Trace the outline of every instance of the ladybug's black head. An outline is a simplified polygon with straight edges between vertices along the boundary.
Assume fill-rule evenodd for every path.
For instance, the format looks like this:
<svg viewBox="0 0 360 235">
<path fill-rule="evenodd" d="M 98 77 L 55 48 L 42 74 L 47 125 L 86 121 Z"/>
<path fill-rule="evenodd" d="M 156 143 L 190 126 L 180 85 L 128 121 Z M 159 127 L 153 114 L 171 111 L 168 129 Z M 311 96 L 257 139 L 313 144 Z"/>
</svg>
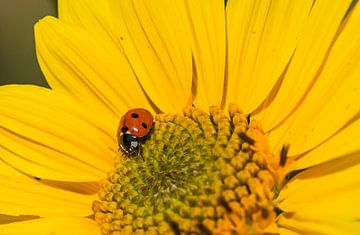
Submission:
<svg viewBox="0 0 360 235">
<path fill-rule="evenodd" d="M 123 130 L 122 134 L 123 132 L 122 138 L 119 138 L 119 145 L 125 153 L 129 154 L 134 153 L 139 149 L 140 144 L 140 140 L 135 136 L 134 136 L 127 132 L 127 130 L 124 132 Z M 128 127 L 125 127 L 122 129 L 126 128 Z"/>
</svg>

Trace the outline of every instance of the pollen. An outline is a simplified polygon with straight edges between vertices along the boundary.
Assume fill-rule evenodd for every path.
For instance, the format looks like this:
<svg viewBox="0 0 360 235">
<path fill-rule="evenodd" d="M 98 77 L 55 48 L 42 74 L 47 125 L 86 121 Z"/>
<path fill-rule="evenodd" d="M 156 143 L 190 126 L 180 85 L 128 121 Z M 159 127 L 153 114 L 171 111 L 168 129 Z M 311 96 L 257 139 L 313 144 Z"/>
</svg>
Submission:
<svg viewBox="0 0 360 235">
<path fill-rule="evenodd" d="M 228 116 L 218 107 L 210 107 L 209 114 L 195 107 L 185 108 L 182 114 L 160 114 L 156 116 L 156 120 L 147 140 L 141 146 L 141 150 L 137 155 L 127 156 L 120 153 L 116 156 L 114 167 L 102 183 L 102 188 L 99 194 L 99 200 L 93 201 L 93 209 L 96 221 L 99 225 L 102 234 L 254 234 L 266 232 L 270 228 L 274 226 L 278 210 L 273 200 L 279 181 L 278 168 L 285 166 L 284 151 L 276 158 L 272 153 L 268 143 L 266 134 L 262 131 L 260 123 L 247 117 L 237 105 L 230 105 Z"/>
</svg>

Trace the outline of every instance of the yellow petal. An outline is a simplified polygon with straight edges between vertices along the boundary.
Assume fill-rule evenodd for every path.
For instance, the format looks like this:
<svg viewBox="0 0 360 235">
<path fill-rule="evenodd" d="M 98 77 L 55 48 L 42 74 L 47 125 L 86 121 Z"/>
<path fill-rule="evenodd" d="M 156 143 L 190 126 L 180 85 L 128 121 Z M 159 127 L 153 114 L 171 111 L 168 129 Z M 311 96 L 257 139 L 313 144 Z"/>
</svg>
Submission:
<svg viewBox="0 0 360 235">
<path fill-rule="evenodd" d="M 192 50 L 194 62 L 195 86 L 196 91 L 194 95 L 196 96 L 195 101 L 196 106 L 200 107 L 206 110 L 212 105 L 220 105 L 223 97 L 223 92 L 225 72 L 226 37 L 225 28 L 225 5 L 223 0 L 202 0 L 200 1 L 186 1 L 188 18 L 192 31 Z"/>
<path fill-rule="evenodd" d="M 115 0 L 111 2 L 112 17 L 115 25 L 118 41 L 122 46 L 129 62 L 146 93 L 154 103 L 162 112 L 169 112 L 180 111 L 187 104 L 191 94 L 191 76 L 192 72 L 191 63 L 190 32 L 185 22 L 185 11 L 184 6 L 180 0 L 170 1 L 149 1 Z"/>
<path fill-rule="evenodd" d="M 84 194 L 95 194 L 99 192 L 100 188 L 100 182 L 81 182 L 61 181 L 57 181 L 42 179 L 40 179 L 41 183 L 48 186 L 57 188 L 73 192 Z"/>
<path fill-rule="evenodd" d="M 109 1 L 85 0 L 78 0 L 74 1 L 70 0 L 58 0 L 58 13 L 59 19 L 66 22 L 71 23 L 84 28 L 92 33 L 106 38 L 106 36 L 108 40 L 116 40 L 113 36 L 113 28 L 110 16 L 110 10 Z M 115 41 L 110 41 L 110 43 L 114 43 Z"/>
<path fill-rule="evenodd" d="M 40 218 L 37 216 L 24 215 L 20 216 L 14 216 L 4 215 L 0 214 L 0 224 L 4 224 L 8 223 L 21 221 L 33 219 Z"/>
<path fill-rule="evenodd" d="M 227 19 L 228 51 L 227 65 L 228 83 L 226 104 L 237 102 L 246 113 L 250 113 L 261 104 L 283 72 L 291 57 L 296 47 L 304 27 L 313 3 L 313 0 L 301 1 L 288 1 L 284 0 L 268 1 L 261 0 L 257 1 L 248 0 L 244 1 L 229 0 L 226 7 Z"/>
<path fill-rule="evenodd" d="M 279 123 L 294 109 L 307 93 L 315 79 L 314 79 L 321 68 L 328 51 L 337 35 L 341 22 L 352 0 L 337 0 L 331 1 L 323 0 L 315 1 L 308 18 L 305 21 L 305 26 L 299 36 L 299 41 L 286 73 L 285 77 L 282 82 L 280 89 L 274 98 L 272 95 L 264 104 L 263 110 L 256 118 L 261 121 L 264 129 L 269 130 Z"/>
<path fill-rule="evenodd" d="M 358 214 L 360 207 L 358 206 L 360 202 L 359 198 L 360 196 L 359 184 L 355 184 L 357 185 L 352 185 L 353 189 L 347 188 L 349 189 L 334 186 L 337 190 L 328 191 L 321 194 L 314 194 L 313 197 L 319 197 L 316 199 L 303 198 L 298 198 L 298 200 L 292 200 L 292 197 L 288 197 L 290 198 L 288 202 L 284 201 L 284 205 L 280 206 L 286 211 L 294 212 L 298 215 L 301 215 L 305 218 L 317 219 L 325 221 L 356 221 L 358 218 Z M 312 195 L 312 191 L 308 190 L 304 190 L 309 194 Z M 327 196 L 326 193 L 330 193 L 332 195 Z M 348 190 L 344 191 L 341 190 Z"/>
<path fill-rule="evenodd" d="M 103 177 L 111 166 L 117 147 L 115 137 L 117 122 L 104 119 L 100 116 L 86 111 L 75 100 L 49 89 L 28 85 L 11 85 L 0 87 L 0 158 L 24 172 L 31 175 L 46 179 L 69 181 L 97 181 Z"/>
<path fill-rule="evenodd" d="M 35 35 L 37 54 L 38 60 L 42 70 L 50 86 L 55 90 L 67 93 L 81 101 L 83 105 L 92 110 L 103 115 L 108 115 L 110 119 L 116 118 L 119 119 L 128 108 L 138 106 L 147 108 L 151 110 L 151 106 L 136 79 L 129 65 L 118 48 L 114 44 L 109 42 L 94 34 L 90 34 L 83 29 L 60 21 L 51 17 L 46 17 L 35 25 Z"/>
<path fill-rule="evenodd" d="M 40 181 L 25 175 L 17 171 L 0 160 L 0 205 L 1 203 L 0 214 L 19 216 L 11 219 L 25 219 L 27 218 L 21 215 L 28 215 L 44 217 L 71 216 L 87 216 L 92 214 L 91 203 L 97 198 L 97 194 L 87 195 L 79 193 L 71 192 L 67 190 L 52 187 L 42 183 Z"/>
<path fill-rule="evenodd" d="M 302 217 L 315 220 L 330 221 L 335 221 L 350 222 L 359 219 L 360 203 L 360 178 L 357 177 L 360 171 L 360 152 L 352 155 L 331 161 L 305 170 L 297 175 L 289 182 L 285 186 L 281 191 L 278 199 L 280 208 L 286 212 L 290 212 Z"/>
<path fill-rule="evenodd" d="M 293 231 L 290 229 L 285 228 L 281 227 L 279 229 L 279 234 L 284 235 L 301 235 L 301 234 L 295 231 Z"/>
<path fill-rule="evenodd" d="M 14 168 L 10 166 L 6 163 L 4 161 L 0 160 L 0 173 L 1 175 L 10 176 L 20 177 L 21 178 L 26 179 L 29 177 Z"/>
<path fill-rule="evenodd" d="M 287 234 L 292 235 L 296 234 L 317 235 L 321 234 L 334 235 L 342 234 L 351 235 L 358 235 L 360 232 L 360 224 L 355 221 L 342 222 L 344 221 L 323 221 L 317 218 L 309 219 L 297 215 L 290 217 L 280 216 L 278 223 L 281 226 L 287 229 L 280 229 L 280 234 Z"/>
<path fill-rule="evenodd" d="M 353 122 L 327 141 L 308 153 L 306 153 L 298 159 L 297 159 L 295 163 L 296 165 L 295 169 L 302 169 L 307 168 L 311 166 L 338 158 L 360 151 L 360 145 L 358 140 L 360 139 L 360 119 Z"/>
<path fill-rule="evenodd" d="M 64 218 L 49 218 L 37 219 L 21 222 L 17 222 L 8 224 L 0 225 L 0 234 L 13 235 L 35 234 L 37 235 L 75 235 L 100 235 L 100 231 L 99 228 L 93 220 L 82 218 L 62 217 Z"/>
<path fill-rule="evenodd" d="M 297 155 L 309 150 L 321 143 L 338 131 L 360 111 L 360 35 L 360 7 L 355 6 L 350 18 L 334 44 L 328 55 L 327 60 L 315 84 L 314 84 L 307 97 L 295 112 L 280 126 L 276 129 L 271 131 L 270 138 L 270 143 L 277 149 L 281 149 L 284 143 L 290 144 L 289 155 Z M 277 117 L 277 112 L 272 115 Z"/>
</svg>

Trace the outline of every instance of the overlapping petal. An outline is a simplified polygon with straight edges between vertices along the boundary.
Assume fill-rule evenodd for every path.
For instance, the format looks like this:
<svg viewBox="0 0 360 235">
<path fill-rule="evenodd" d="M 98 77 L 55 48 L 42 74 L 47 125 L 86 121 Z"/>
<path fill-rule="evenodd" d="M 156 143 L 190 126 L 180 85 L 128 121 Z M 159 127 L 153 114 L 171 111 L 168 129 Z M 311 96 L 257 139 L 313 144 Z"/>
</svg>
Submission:
<svg viewBox="0 0 360 235">
<path fill-rule="evenodd" d="M 39 218 L 36 216 L 23 215 L 19 216 L 13 216 L 0 214 L 0 224 L 12 223 L 13 222 L 23 221 L 33 219 Z"/>
<path fill-rule="evenodd" d="M 270 138 L 270 142 L 275 150 L 282 148 L 283 144 L 291 144 L 289 155 L 297 155 L 309 150 L 321 143 L 343 128 L 347 122 L 360 113 L 360 65 L 360 47 L 359 43 L 360 39 L 360 10 L 359 6 L 355 6 L 345 27 L 338 37 L 329 53 L 320 73 L 309 93 L 307 97 L 301 104 L 297 110 L 293 112 L 289 118 L 277 128 L 271 131 Z"/>
<path fill-rule="evenodd" d="M 191 34 L 192 40 L 191 44 L 194 63 L 194 85 L 195 105 L 206 110 L 212 105 L 220 105 L 222 101 L 223 95 L 225 72 L 226 50 L 226 34 L 225 30 L 226 26 L 225 22 L 224 1 L 220 0 L 202 0 L 200 1 L 185 1 L 186 3 L 188 20 L 190 24 L 192 35 Z"/>
<path fill-rule="evenodd" d="M 360 119 L 355 120 L 357 121 L 352 122 L 343 129 L 338 133 L 337 133 L 328 140 L 313 150 L 296 159 L 294 169 L 304 169 L 314 165 L 353 154 L 360 151 L 360 145 L 358 141 L 356 141 L 360 139 Z"/>
<path fill-rule="evenodd" d="M 356 234 L 360 231 L 360 227 L 358 222 L 360 207 L 360 180 L 357 176 L 360 170 L 360 155 L 357 153 L 349 156 L 326 163 L 306 170 L 296 176 L 282 189 L 278 198 L 280 208 L 286 212 L 280 219 L 280 225 L 287 227 L 293 226 L 301 231 L 315 231 L 327 234 L 336 234 L 340 232 L 348 234 Z"/>
<path fill-rule="evenodd" d="M 78 100 L 89 109 L 97 112 L 101 112 L 103 116 L 109 116 L 109 119 L 120 118 L 126 109 L 139 106 L 152 110 L 152 107 L 142 89 L 136 79 L 129 65 L 119 49 L 113 44 L 103 40 L 102 38 L 88 32 L 82 28 L 65 23 L 51 17 L 46 17 L 35 25 L 35 37 L 38 61 L 47 80 L 52 89 L 64 92 L 72 96 Z"/>
<path fill-rule="evenodd" d="M 97 194 L 87 195 L 53 187 L 42 183 L 41 182 L 14 169 L 2 161 L 0 161 L 0 214 L 15 216 L 27 215 L 45 217 L 79 216 L 79 217 L 92 215 L 92 211 L 90 206 L 93 200 L 96 200 Z M 13 220 L 22 218 L 12 218 Z"/>
<path fill-rule="evenodd" d="M 81 235 L 99 235 L 99 228 L 93 220 L 85 218 L 63 217 L 57 218 L 44 218 L 6 224 L 0 225 L 0 233 L 3 234 L 19 235 L 28 234 L 47 235 L 51 234 L 62 235 L 68 235 L 72 234 Z"/>
<path fill-rule="evenodd" d="M 304 99 L 312 88 L 313 84 L 317 80 L 319 75 L 328 56 L 329 50 L 332 46 L 339 33 L 340 26 L 352 1 L 350 0 L 336 0 L 330 2 L 326 0 L 320 0 L 314 2 L 309 15 L 306 19 L 304 28 L 299 36 L 299 40 L 289 65 L 281 82 L 281 87 L 274 90 L 277 91 L 270 95 L 261 108 L 261 112 L 255 117 L 262 122 L 263 128 L 267 131 L 273 128 L 285 119 L 295 109 L 301 106 Z M 353 31 L 353 35 L 357 34 L 358 27 L 346 26 L 347 31 Z M 272 43 L 277 45 L 277 41 Z M 339 58 L 337 61 L 341 61 Z"/>
<path fill-rule="evenodd" d="M 60 20 L 82 27 L 88 31 L 96 35 L 106 38 L 111 41 L 107 43 L 115 43 L 115 38 L 113 35 L 113 28 L 111 20 L 109 16 L 110 14 L 110 8 L 108 0 L 99 1 L 95 0 L 79 0 L 75 1 L 71 0 L 58 0 L 58 15 Z"/>
<path fill-rule="evenodd" d="M 313 0 L 305 1 L 284 1 L 280 0 L 272 1 L 246 1 L 228 0 L 226 11 L 227 19 L 227 39 L 228 43 L 227 52 L 227 75 L 228 75 L 226 104 L 237 102 L 243 109 L 245 113 L 249 113 L 255 110 L 263 101 L 278 80 L 285 69 L 296 48 L 301 35 L 304 31 L 307 19 L 313 3 Z"/>
<path fill-rule="evenodd" d="M 149 1 L 113 0 L 111 3 L 112 19 L 114 23 L 115 32 L 119 43 L 124 50 L 124 52 L 142 87 L 153 102 L 164 112 L 179 112 L 183 106 L 187 105 L 191 96 L 191 80 L 192 68 L 191 66 L 190 35 L 188 27 L 184 25 L 185 15 L 185 8 L 181 0 L 167 1 Z"/>
<path fill-rule="evenodd" d="M 360 226 L 357 221 L 352 222 L 332 221 L 325 221 L 319 220 L 315 218 L 310 219 L 305 217 L 298 216 L 290 217 L 281 216 L 278 222 L 282 229 L 280 229 L 280 235 L 299 235 L 306 234 L 310 235 L 327 234 L 332 234 L 336 235 L 337 234 L 358 235 L 360 231 Z"/>
<path fill-rule="evenodd" d="M 111 166 L 113 157 L 117 148 L 115 137 L 116 133 L 117 121 L 112 120 L 82 109 L 79 103 L 72 99 L 49 89 L 33 86 L 10 85 L 1 87 L 0 92 L 0 158 L 11 165 L 30 175 L 46 179 L 69 181 L 95 181 L 100 180 Z"/>
</svg>

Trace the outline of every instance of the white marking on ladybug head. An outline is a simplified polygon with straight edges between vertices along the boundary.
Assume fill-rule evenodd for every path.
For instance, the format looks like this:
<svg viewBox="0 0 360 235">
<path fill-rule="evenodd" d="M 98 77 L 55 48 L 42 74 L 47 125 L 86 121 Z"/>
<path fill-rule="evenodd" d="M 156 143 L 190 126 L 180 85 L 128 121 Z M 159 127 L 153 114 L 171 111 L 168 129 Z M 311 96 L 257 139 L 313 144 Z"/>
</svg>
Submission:
<svg viewBox="0 0 360 235">
<path fill-rule="evenodd" d="M 130 147 L 132 148 L 136 148 L 138 146 L 138 142 L 136 141 L 131 141 Z"/>
<path fill-rule="evenodd" d="M 131 134 L 131 132 L 130 131 L 126 131 L 125 134 Z"/>
<path fill-rule="evenodd" d="M 120 136 L 123 136 L 123 132 L 120 132 Z"/>
</svg>

